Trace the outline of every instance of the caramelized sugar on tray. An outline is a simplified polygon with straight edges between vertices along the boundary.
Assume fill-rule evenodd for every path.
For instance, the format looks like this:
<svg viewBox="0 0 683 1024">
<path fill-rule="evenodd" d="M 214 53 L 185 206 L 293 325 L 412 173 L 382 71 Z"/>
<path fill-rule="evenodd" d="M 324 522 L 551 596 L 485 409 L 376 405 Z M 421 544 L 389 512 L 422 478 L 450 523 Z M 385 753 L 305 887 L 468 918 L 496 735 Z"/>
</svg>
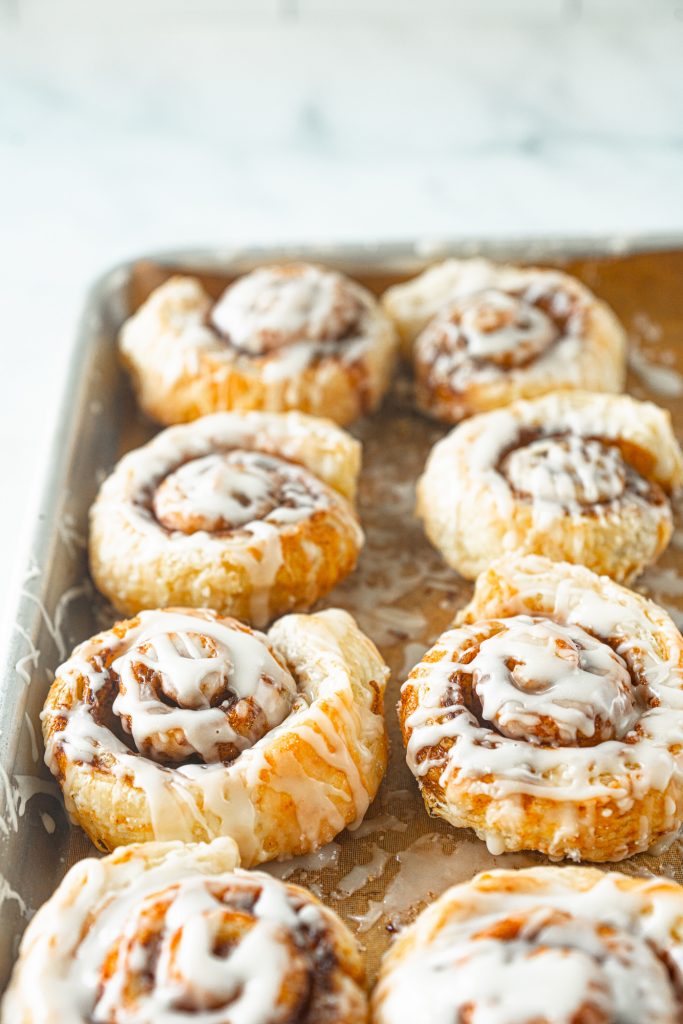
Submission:
<svg viewBox="0 0 683 1024">
<path fill-rule="evenodd" d="M 395 711 L 400 685 L 411 668 L 469 598 L 472 588 L 449 569 L 427 541 L 413 513 L 415 484 L 429 450 L 445 430 L 412 412 L 407 381 L 400 379 L 381 413 L 354 426 L 353 433 L 365 444 L 359 507 L 367 539 L 357 570 L 320 605 L 342 606 L 355 615 L 362 630 L 376 642 L 392 671 L 385 708 L 391 741 L 390 767 L 379 794 L 358 830 L 346 832 L 326 848 L 299 860 L 269 865 L 269 872 L 309 886 L 346 919 L 366 948 L 371 976 L 395 929 L 413 918 L 429 899 L 480 870 L 496 866 L 522 866 L 544 862 L 540 855 L 520 854 L 493 857 L 476 837 L 428 817 L 415 782 L 406 765 Z M 680 289 L 683 253 L 586 260 L 568 267 L 616 309 L 630 334 L 632 371 L 627 390 L 637 398 L 649 398 L 672 410 L 679 439 L 683 436 L 683 302 Z M 34 848 L 7 866 L 7 883 L 0 876 L 0 902 L 4 897 L 9 927 L 18 932 L 72 862 L 94 852 L 80 832 L 67 826 L 61 804 L 46 795 L 47 782 L 35 777 L 38 751 L 29 732 L 37 730 L 37 720 L 24 727 L 28 763 L 6 782 L 10 798 L 4 826 L 10 836 L 24 830 Z M 48 674 L 76 642 L 111 624 L 116 616 L 84 581 L 82 543 L 86 527 L 86 498 L 74 493 L 69 514 L 61 518 L 57 556 L 72 566 L 70 590 L 40 590 L 40 573 L 26 582 L 27 589 L 44 600 L 45 619 L 54 633 L 52 648 L 33 652 L 27 644 L 12 684 L 37 688 L 36 710 L 41 706 Z M 683 627 L 683 506 L 677 510 L 677 534 L 659 562 L 638 581 L 635 587 L 660 602 Z M 666 851 L 619 863 L 621 872 L 666 874 L 683 881 L 683 843 L 679 840 Z M 128 450 L 149 438 L 154 431 L 135 411 L 129 391 L 122 385 L 114 429 L 121 434 L 121 450 Z M 170 271 L 146 265 L 133 274 L 132 305 L 137 305 Z M 364 281 L 377 290 L 393 281 L 375 276 Z M 209 290 L 218 294 L 225 279 L 207 278 Z M 102 474 L 110 469 L 110 462 L 97 467 Z"/>
</svg>

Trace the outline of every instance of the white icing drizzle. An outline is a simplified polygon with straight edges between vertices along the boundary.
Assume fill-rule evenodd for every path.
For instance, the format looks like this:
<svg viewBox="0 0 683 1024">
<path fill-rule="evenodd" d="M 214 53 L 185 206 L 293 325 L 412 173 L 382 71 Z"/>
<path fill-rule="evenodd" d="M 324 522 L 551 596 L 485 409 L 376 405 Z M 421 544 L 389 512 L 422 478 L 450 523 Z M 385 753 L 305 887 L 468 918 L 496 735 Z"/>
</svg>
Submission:
<svg viewBox="0 0 683 1024">
<path fill-rule="evenodd" d="M 337 867 L 342 847 L 336 842 L 331 842 L 313 852 L 285 860 L 264 865 L 263 870 L 275 877 L 282 879 L 288 879 L 296 874 L 314 872 L 318 873 L 328 868 Z M 309 880 L 307 887 L 312 888 Z"/>
<path fill-rule="evenodd" d="M 634 505 L 646 519 L 671 520 L 670 505 L 660 490 L 656 495 L 651 485 L 625 461 L 618 447 L 606 444 L 597 439 L 568 435 L 557 437 L 542 437 L 515 448 L 502 461 L 499 478 L 506 479 L 516 493 L 531 503 L 534 526 L 544 527 L 562 515 L 578 516 L 616 510 Z"/>
<path fill-rule="evenodd" d="M 19 977 L 5 1007 L 6 1012 L 16 996 L 36 1024 L 177 1024 L 190 1018 L 206 1024 L 267 1024 L 308 1021 L 308 1006 L 325 999 L 339 1003 L 337 1010 L 344 1013 L 345 992 L 327 992 L 316 973 L 316 957 L 324 947 L 335 957 L 334 940 L 329 937 L 326 913 L 303 894 L 264 874 L 238 871 L 211 872 L 212 863 L 192 865 L 190 856 L 177 849 L 144 870 L 135 860 L 119 861 L 112 870 L 92 860 L 80 863 L 65 884 L 80 882 L 68 901 L 54 900 L 44 906 L 30 936 L 31 980 Z"/>
<path fill-rule="evenodd" d="M 28 647 L 27 653 L 19 658 L 15 664 L 15 671 L 25 685 L 30 686 L 32 679 L 32 670 L 36 669 L 39 663 L 41 657 L 41 653 L 35 646 L 32 639 L 28 633 L 19 623 L 15 622 L 14 627 L 15 631 L 24 639 Z"/>
<path fill-rule="evenodd" d="M 370 882 L 380 877 L 391 858 L 391 854 L 373 843 L 370 849 L 371 855 L 369 861 L 363 864 L 355 864 L 338 882 L 334 894 L 337 899 L 348 898 L 361 890 Z"/>
<path fill-rule="evenodd" d="M 209 455 L 187 462 L 163 480 L 154 496 L 154 510 L 158 520 L 173 529 L 188 508 L 191 516 L 199 520 L 202 528 L 211 531 L 235 528 L 264 517 L 273 509 L 272 483 L 268 473 L 259 466 L 235 466 L 235 452 L 224 455 Z"/>
<path fill-rule="evenodd" d="M 262 267 L 240 278 L 228 287 L 210 312 L 210 323 L 229 344 L 228 352 L 234 351 L 237 360 L 259 359 L 265 380 L 270 383 L 296 378 L 315 363 L 319 372 L 323 372 L 325 360 L 333 359 L 348 363 L 361 359 L 372 344 L 380 324 L 375 325 L 374 299 L 366 289 L 337 272 L 305 264 Z"/>
<path fill-rule="evenodd" d="M 296 682 L 267 649 L 265 639 L 228 620 L 218 622 L 167 611 L 140 613 L 140 625 L 127 634 L 125 648 L 110 665 L 118 680 L 118 693 L 111 708 L 132 735 L 138 751 L 161 760 L 180 761 L 196 753 L 206 762 L 230 759 L 228 750 L 235 754 L 249 746 L 289 715 L 296 699 Z M 79 648 L 77 672 L 90 652 Z M 68 666 L 59 670 L 61 675 L 70 672 Z"/>
<path fill-rule="evenodd" d="M 79 646 L 69 661 L 56 670 L 59 677 L 75 681 L 83 678 L 92 702 L 84 701 L 70 712 L 60 742 L 77 757 L 101 740 L 102 730 L 93 714 L 109 680 L 113 680 L 118 690 L 111 707 L 133 739 L 138 751 L 158 761 L 177 762 L 197 754 L 206 762 L 230 760 L 289 716 L 297 698 L 296 684 L 290 673 L 273 656 L 264 637 L 228 619 L 218 619 L 210 613 L 189 614 L 171 610 L 142 612 L 120 641 L 112 634 L 99 635 Z M 110 671 L 104 669 L 102 659 L 108 649 L 111 656 Z"/>
<path fill-rule="evenodd" d="M 408 825 L 393 814 L 384 812 L 364 819 L 363 823 L 359 825 L 354 834 L 356 839 L 358 839 L 386 832 L 404 832 L 408 830 Z"/>
<path fill-rule="evenodd" d="M 683 376 L 674 367 L 650 360 L 644 350 L 632 344 L 629 349 L 629 366 L 637 375 L 650 392 L 665 399 L 675 399 L 683 395 Z"/>
<path fill-rule="evenodd" d="M 295 265 L 288 267 L 262 267 L 244 276 L 228 287 L 212 310 L 211 319 L 220 332 L 236 347 L 254 356 L 301 341 L 321 342 L 338 340 L 356 326 L 361 310 L 354 292 L 348 288 L 346 279 L 338 273 L 309 265 Z"/>
<path fill-rule="evenodd" d="M 573 510 L 579 506 L 618 501 L 625 492 L 628 469 L 618 448 L 604 445 L 598 440 L 569 436 L 562 438 L 540 438 L 527 445 L 514 449 L 504 461 L 503 471 L 514 488 L 519 492 L 529 496 L 532 501 L 564 506 Z"/>
<path fill-rule="evenodd" d="M 4 793 L 4 816 L 0 818 L 0 829 L 6 835 L 11 831 L 17 832 L 18 826 L 18 810 L 15 800 L 15 796 L 9 775 L 4 767 L 0 764 L 0 785 Z"/>
<path fill-rule="evenodd" d="M 509 867 L 527 867 L 531 861 L 528 855 L 506 854 L 502 857 L 494 857 L 481 842 L 462 838 L 462 833 L 442 833 L 429 832 L 420 836 L 395 855 L 399 870 L 385 883 L 380 900 L 369 899 L 367 912 L 350 914 L 360 934 L 371 931 L 380 920 L 394 931 L 415 918 L 419 909 L 457 882 L 469 879 L 479 871 L 505 865 Z"/>
<path fill-rule="evenodd" d="M 15 902 L 22 917 L 28 918 L 32 912 L 19 892 L 14 889 L 4 875 L 0 871 L 0 911 L 6 902 Z"/>
<path fill-rule="evenodd" d="M 46 832 L 50 835 L 54 834 L 56 827 L 56 821 L 49 813 L 40 811 L 40 819 Z"/>
<path fill-rule="evenodd" d="M 520 282 L 501 283 L 457 297 L 443 306 L 421 333 L 415 343 L 416 372 L 433 386 L 445 386 L 458 393 L 470 384 L 493 380 L 505 374 L 544 374 L 552 367 L 560 369 L 565 380 L 571 380 L 578 359 L 585 326 L 586 300 L 577 292 L 569 292 L 565 281 L 560 276 L 543 274 L 536 282 L 522 286 Z"/>
<path fill-rule="evenodd" d="M 451 778 L 471 779 L 473 789 L 497 798 L 526 793 L 558 800 L 611 799 L 625 809 L 653 788 L 662 791 L 683 773 L 675 745 L 683 742 L 683 674 L 673 649 L 667 658 L 648 618 L 635 603 L 629 607 L 609 601 L 611 596 L 573 587 L 566 590 L 556 583 L 555 622 L 543 623 L 525 616 L 457 628 L 444 633 L 427 659 L 416 668 L 403 687 L 418 690 L 418 706 L 405 723 L 411 732 L 407 749 L 408 765 L 419 779 L 438 766 L 442 785 L 447 786 Z M 480 723 L 455 674 L 483 693 L 484 715 Z M 576 745 L 582 735 L 589 745 Z M 480 654 L 470 659 L 473 646 Z"/>
<path fill-rule="evenodd" d="M 201 530 L 208 532 L 227 531 L 248 527 L 260 520 L 283 524 L 299 522 L 324 504 L 321 493 L 310 474 L 279 458 L 256 452 L 238 450 L 219 454 L 212 454 L 186 462 L 162 481 L 154 493 L 153 506 L 157 520 L 169 529 L 189 533 Z"/>
<path fill-rule="evenodd" d="M 629 674 L 623 659 L 578 626 L 563 627 L 549 620 L 519 616 L 493 624 L 501 629 L 482 641 L 474 658 L 464 666 L 451 666 L 472 676 L 473 689 L 481 702 L 482 716 L 506 736 L 540 743 L 548 739 L 547 728 L 558 745 L 572 745 L 581 737 L 596 738 L 596 723 L 603 725 L 601 739 L 624 737 L 639 720 Z"/>
<path fill-rule="evenodd" d="M 517 297 L 501 292 L 490 290 L 464 302 L 460 322 L 460 328 L 472 358 L 494 360 L 499 355 L 510 354 L 516 359 L 536 354 L 546 348 L 552 341 L 556 332 L 549 317 L 522 297 Z"/>
<path fill-rule="evenodd" d="M 62 658 L 66 655 L 66 647 L 63 638 L 41 599 L 30 591 L 24 586 L 21 591 L 22 597 L 32 602 L 36 607 L 39 612 L 45 627 L 56 647 L 59 657 Z"/>
<path fill-rule="evenodd" d="M 40 795 L 48 797 L 59 804 L 59 789 L 54 782 L 32 775 L 15 774 L 12 778 L 14 799 L 17 814 L 20 819 L 25 815 L 30 801 L 35 797 Z"/>
<path fill-rule="evenodd" d="M 17 774 L 10 776 L 0 764 L 0 792 L 3 798 L 0 802 L 2 806 L 2 813 L 0 817 L 0 832 L 7 837 L 11 832 L 18 833 L 20 826 L 20 820 L 25 814 L 30 800 L 37 795 L 45 795 L 59 803 L 59 791 L 55 784 L 37 776 Z"/>
<path fill-rule="evenodd" d="M 518 874 L 500 873 L 508 884 L 477 886 L 477 882 L 449 890 L 436 905 L 425 912 L 412 928 L 414 940 L 401 957 L 395 957 L 376 992 L 379 1024 L 406 1024 L 420 1018 L 436 1024 L 449 1024 L 458 1019 L 484 1024 L 521 1024 L 538 1021 L 571 1024 L 581 1021 L 628 1024 L 677 1024 L 681 1011 L 680 994 L 667 965 L 668 958 L 681 965 L 681 952 L 674 926 L 680 927 L 683 905 L 680 892 L 644 881 L 638 890 L 629 893 L 618 887 L 621 876 L 607 875 L 582 892 L 556 877 L 554 882 L 542 882 L 542 869 Z M 525 875 L 534 876 L 539 881 L 527 888 Z"/>
<path fill-rule="evenodd" d="M 250 620 L 259 625 L 269 620 L 271 591 L 284 564 L 283 538 L 299 534 L 308 520 L 325 510 L 336 530 L 347 532 L 359 548 L 364 538 L 351 504 L 324 480 L 337 481 L 348 437 L 340 430 L 297 414 L 216 414 L 162 432 L 146 445 L 126 455 L 103 485 L 91 512 L 91 528 L 107 534 L 107 550 L 113 561 L 119 543 L 121 562 L 131 558 L 130 549 L 143 545 L 147 559 L 165 556 L 196 574 L 197 561 L 228 556 L 231 564 L 243 568 L 250 578 Z M 321 557 L 317 545 L 311 544 L 310 566 L 302 565 L 296 571 L 313 574 Z"/>
<path fill-rule="evenodd" d="M 672 517 L 669 495 L 677 492 L 683 478 L 683 462 L 666 411 L 627 397 L 563 391 L 476 416 L 460 424 L 434 447 L 418 490 L 423 498 L 437 478 L 441 483 L 444 529 L 453 529 L 452 524 L 480 504 L 498 517 L 509 518 L 521 501 L 530 507 L 533 526 L 547 533 L 556 521 L 585 516 L 605 518 L 633 513 L 642 520 L 645 537 L 669 531 Z M 646 480 L 629 460 L 629 449 L 642 451 L 648 468 Z M 444 511 L 453 507 L 449 524 Z"/>
<path fill-rule="evenodd" d="M 31 757 L 34 762 L 38 762 L 39 758 L 39 752 L 35 726 L 27 711 L 24 712 L 24 723 L 29 736 L 31 755 Z"/>
<path fill-rule="evenodd" d="M 190 615 L 171 610 L 145 613 L 121 641 L 114 633 L 101 634 L 79 647 L 56 675 L 69 684 L 74 704 L 43 711 L 44 720 L 59 723 L 46 742 L 46 762 L 54 774 L 60 775 L 60 757 L 129 780 L 145 795 L 155 839 L 192 841 L 199 835 L 229 834 L 238 843 L 244 863 L 269 859 L 261 844 L 261 784 L 291 799 L 302 849 L 312 849 L 348 824 L 361 820 L 371 800 L 365 779 L 372 775 L 376 739 L 383 731 L 383 719 L 352 699 L 341 641 L 352 624 L 343 611 L 331 610 L 316 616 L 289 616 L 275 625 L 267 638 L 200 611 Z M 113 712 L 131 719 L 129 727 L 142 753 L 133 753 L 108 726 L 97 721 L 89 700 L 76 698 L 82 678 L 95 699 L 108 680 L 100 661 L 109 648 L 113 670 L 124 685 L 113 703 Z M 245 736 L 235 717 L 225 725 L 223 710 L 206 706 L 217 684 L 217 657 L 204 655 L 213 648 L 226 651 L 227 684 L 240 699 L 231 707 L 238 710 L 241 701 L 258 701 L 265 727 L 261 737 Z M 268 756 L 283 735 L 300 738 L 312 755 L 320 758 L 330 778 L 313 778 L 309 762 L 301 762 L 291 750 L 281 746 L 272 765 Z M 166 700 L 185 701 L 185 709 L 163 708 L 143 690 L 150 671 L 168 680 Z M 182 763 L 189 746 L 213 763 Z M 215 761 L 223 742 L 238 747 L 229 760 Z M 377 682 L 383 686 L 383 665 L 377 664 Z M 171 769 L 151 758 L 169 762 L 179 760 Z M 329 768 L 339 771 L 338 784 Z"/>
</svg>

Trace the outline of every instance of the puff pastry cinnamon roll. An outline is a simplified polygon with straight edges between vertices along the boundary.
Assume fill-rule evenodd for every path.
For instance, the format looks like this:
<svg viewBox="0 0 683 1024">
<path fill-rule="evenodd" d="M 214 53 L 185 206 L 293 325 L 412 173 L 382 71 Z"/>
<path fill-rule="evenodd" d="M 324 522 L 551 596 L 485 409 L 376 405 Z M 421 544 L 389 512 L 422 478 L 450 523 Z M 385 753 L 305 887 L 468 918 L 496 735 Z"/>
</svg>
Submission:
<svg viewBox="0 0 683 1024">
<path fill-rule="evenodd" d="M 239 870 L 236 849 L 230 840 L 220 839 L 208 844 L 140 844 L 99 860 L 85 859 L 76 864 L 27 928 L 2 1011 L 3 1024 L 175 1024 L 193 1021 L 209 1024 L 361 1024 L 368 1020 L 363 967 L 356 942 L 338 917 L 307 891 L 262 874 Z"/>
<path fill-rule="evenodd" d="M 303 263 L 259 268 L 233 282 L 215 304 L 195 277 L 174 277 L 157 289 L 125 325 L 120 335 L 120 353 L 132 377 L 140 405 L 151 417 L 165 424 L 187 421 L 209 413 L 226 410 L 300 410 L 327 416 L 343 425 L 377 407 L 387 389 L 395 363 L 397 343 L 394 327 L 369 291 L 338 272 Z"/>
<path fill-rule="evenodd" d="M 327 421 L 299 414 L 222 413 L 162 432 L 146 445 L 125 456 L 102 486 L 90 516 L 90 567 L 95 583 L 119 611 L 129 615 L 145 608 L 175 604 L 210 607 L 260 626 L 286 611 L 307 609 L 353 569 L 364 538 L 352 503 L 360 464 L 360 445 L 344 431 Z"/>
<path fill-rule="evenodd" d="M 395 286 L 385 294 L 384 305 L 397 324 L 412 357 L 415 372 L 417 404 L 422 411 L 450 424 L 470 415 L 503 406 L 518 398 L 532 398 L 561 388 L 582 388 L 614 393 L 624 389 L 626 334 L 612 311 L 575 278 L 555 270 L 497 265 L 485 260 L 449 260 L 431 268 L 407 284 Z"/>
<path fill-rule="evenodd" d="M 266 636 L 208 610 L 171 609 L 144 612 L 81 644 L 57 671 L 42 714 L 47 764 L 61 785 L 69 813 L 101 850 L 141 840 L 205 840 L 224 834 L 236 840 L 244 866 L 314 850 L 363 817 L 378 788 L 387 762 L 383 696 L 388 671 L 376 649 L 346 612 L 332 609 L 309 616 L 291 615 L 277 621 Z"/>
<path fill-rule="evenodd" d="M 673 529 L 670 497 L 683 483 L 683 454 L 674 436 L 668 411 L 628 397 L 566 391 L 559 392 L 470 418 L 435 445 L 418 486 L 418 510 L 428 536 L 449 564 L 467 578 L 475 578 L 493 559 L 506 552 L 536 553 L 581 564 L 626 582 L 657 558 L 669 541 Z"/>
<path fill-rule="evenodd" d="M 428 809 L 456 826 L 473 828 L 494 853 L 527 849 L 576 860 L 611 861 L 643 851 L 673 835 L 683 820 L 683 638 L 668 615 L 652 602 L 585 568 L 532 557 L 500 559 L 476 583 L 474 598 L 411 673 L 402 689 L 399 711 L 409 767 L 418 780 Z"/>
<path fill-rule="evenodd" d="M 629 878 L 619 873 L 605 874 L 594 869 L 541 867 L 517 871 L 495 871 L 478 875 L 469 882 L 449 889 L 400 935 L 385 958 L 373 999 L 374 1024 L 411 1024 L 420 1019 L 435 1024 L 552 1024 L 677 1024 L 683 1016 L 682 952 L 683 888 L 665 878 Z"/>
</svg>

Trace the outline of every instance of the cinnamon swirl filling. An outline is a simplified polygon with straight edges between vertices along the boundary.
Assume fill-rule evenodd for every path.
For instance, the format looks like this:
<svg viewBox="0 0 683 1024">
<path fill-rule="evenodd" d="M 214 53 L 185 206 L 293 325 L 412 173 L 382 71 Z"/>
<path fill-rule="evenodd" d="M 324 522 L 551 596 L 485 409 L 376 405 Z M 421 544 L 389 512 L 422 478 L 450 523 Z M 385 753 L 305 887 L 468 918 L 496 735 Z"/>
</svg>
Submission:
<svg viewBox="0 0 683 1024">
<path fill-rule="evenodd" d="M 505 449 L 498 461 L 497 470 L 505 479 L 516 497 L 545 508 L 552 506 L 580 515 L 605 507 L 618 507 L 629 501 L 656 506 L 669 505 L 665 493 L 657 483 L 642 476 L 624 456 L 618 443 L 607 441 L 603 438 L 566 433 L 546 435 L 540 432 L 527 432 L 520 435 L 517 441 Z"/>
<path fill-rule="evenodd" d="M 478 876 L 469 884 L 451 889 L 418 919 L 387 963 L 374 996 L 377 1024 L 407 1024 L 417 1016 L 436 1024 L 599 1024 L 678 1024 L 683 1018 L 683 994 L 680 969 L 669 951 L 674 947 L 680 964 L 677 935 L 670 933 L 681 908 L 680 892 L 675 885 L 657 894 L 656 883 L 636 882 L 632 893 L 619 888 L 624 876 L 592 873 L 574 876 L 574 869 L 538 869 L 518 873 L 502 872 Z M 651 919 L 655 909 L 663 916 Z"/>
<path fill-rule="evenodd" d="M 402 689 L 400 712 L 409 767 L 419 781 L 427 802 L 448 817 L 451 810 L 484 797 L 492 803 L 485 825 L 487 842 L 501 825 L 523 835 L 529 821 L 537 822 L 533 806 L 516 802 L 527 797 L 565 805 L 564 819 L 560 810 L 547 838 L 530 832 L 528 836 L 578 858 L 589 845 L 604 813 L 615 821 L 640 802 L 660 800 L 669 832 L 678 818 L 675 799 L 680 781 L 681 718 L 680 673 L 676 651 L 680 638 L 671 623 L 655 627 L 635 596 L 611 607 L 607 593 L 613 584 L 603 583 L 605 594 L 579 590 L 569 571 L 563 588 L 560 565 L 553 568 L 559 576 L 529 598 L 526 613 L 502 606 L 500 618 L 474 620 L 444 633 L 408 678 Z M 671 648 L 661 647 L 655 628 L 671 630 Z M 586 572 L 590 584 L 598 585 L 599 579 Z M 579 837 L 581 824 L 585 819 L 586 837 Z M 647 847 L 646 830 L 641 841 Z"/>
<path fill-rule="evenodd" d="M 379 786 L 386 762 L 386 741 L 381 699 L 387 670 L 377 651 L 348 614 L 336 608 L 310 615 L 284 615 L 265 635 L 209 609 L 172 608 L 142 612 L 81 643 L 58 670 L 42 714 L 46 763 L 64 791 L 68 812 L 100 848 L 109 849 L 147 839 L 194 841 L 229 835 L 238 845 L 243 866 L 315 850 L 364 815 Z"/>
<path fill-rule="evenodd" d="M 477 712 L 480 719 L 503 736 L 523 740 L 535 745 L 586 746 L 624 737 L 638 721 L 637 699 L 626 663 L 609 645 L 597 639 L 578 625 L 561 626 L 547 618 L 520 616 L 480 626 L 485 638 L 467 652 L 467 669 L 457 671 L 449 700 L 461 700 Z"/>
<path fill-rule="evenodd" d="M 363 968 L 357 947 L 341 921 L 306 891 L 262 874 L 237 869 L 238 853 L 232 840 L 219 839 L 209 844 L 143 843 L 99 860 L 87 859 L 76 864 L 30 925 L 3 1009 L 3 1020 L 87 1024 L 306 1024 L 354 1024 L 367 1018 Z"/>
<path fill-rule="evenodd" d="M 209 324 L 227 344 L 246 356 L 257 358 L 272 355 L 302 343 L 309 349 L 320 350 L 321 354 L 360 334 L 365 307 L 358 293 L 352 289 L 342 275 L 310 265 L 296 264 L 260 268 L 240 278 L 229 286 L 207 315 Z"/>
<path fill-rule="evenodd" d="M 309 1009 L 330 996 L 329 975 L 338 968 L 335 950 L 323 919 L 314 906 L 276 882 L 264 878 L 236 874 L 210 878 L 189 878 L 147 895 L 131 909 L 124 931 L 114 938 L 104 955 L 100 984 L 92 1019 L 96 1024 L 170 1023 L 191 1018 L 218 1024 L 263 1024 L 270 1020 L 283 1024 L 296 1024 L 311 1019 Z"/>
<path fill-rule="evenodd" d="M 418 779 L 440 763 L 444 773 L 454 769 L 461 775 L 485 775 L 493 769 L 503 776 L 527 781 L 537 774 L 541 784 L 547 769 L 542 752 L 598 747 L 610 741 L 636 742 L 639 736 L 637 726 L 646 710 L 657 703 L 641 674 L 632 653 L 627 660 L 607 641 L 597 638 L 576 623 L 560 624 L 547 617 L 521 615 L 477 624 L 444 635 L 440 643 L 444 658 L 430 665 L 429 693 L 405 723 L 412 732 L 408 746 L 408 762 Z M 488 756 L 491 750 L 497 751 L 495 769 Z"/>
<path fill-rule="evenodd" d="M 296 681 L 268 648 L 264 637 L 233 620 L 211 615 L 170 610 L 142 613 L 119 645 L 94 655 L 100 671 L 83 661 L 84 673 L 83 712 L 78 722 L 72 720 L 72 729 L 84 736 L 102 722 L 142 755 L 164 765 L 231 762 L 289 716 L 298 700 Z"/>
<path fill-rule="evenodd" d="M 258 521 L 285 523 L 302 519 L 326 504 L 325 489 L 312 473 L 279 457 L 258 452 L 237 449 L 230 451 L 222 451 L 190 459 L 171 471 L 152 487 L 150 512 L 165 530 L 189 535 L 199 532 L 222 534 L 242 529 Z"/>
<path fill-rule="evenodd" d="M 457 393 L 479 376 L 485 377 L 524 368 L 551 353 L 554 346 L 564 339 L 580 337 L 586 315 L 579 297 L 560 287 L 532 286 L 522 289 L 487 288 L 448 304 L 427 326 L 417 339 L 415 349 L 415 364 L 419 388 L 446 388 Z"/>
</svg>

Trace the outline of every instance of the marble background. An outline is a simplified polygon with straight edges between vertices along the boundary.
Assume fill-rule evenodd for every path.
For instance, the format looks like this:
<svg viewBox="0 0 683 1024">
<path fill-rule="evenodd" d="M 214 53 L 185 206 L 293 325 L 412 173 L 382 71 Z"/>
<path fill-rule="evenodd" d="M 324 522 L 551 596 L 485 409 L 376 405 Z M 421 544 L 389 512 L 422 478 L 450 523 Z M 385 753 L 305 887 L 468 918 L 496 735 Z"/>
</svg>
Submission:
<svg viewBox="0 0 683 1024">
<path fill-rule="evenodd" d="M 32 510 L 80 304 L 89 281 L 117 261 L 148 250 L 188 245 L 321 240 L 436 239 L 463 236 L 683 233 L 683 2 L 679 0 L 468 0 L 116 0 L 0 0 L 0 280 L 2 284 L 0 439 L 5 498 L 0 503 L 0 602 L 32 521 Z"/>
</svg>

